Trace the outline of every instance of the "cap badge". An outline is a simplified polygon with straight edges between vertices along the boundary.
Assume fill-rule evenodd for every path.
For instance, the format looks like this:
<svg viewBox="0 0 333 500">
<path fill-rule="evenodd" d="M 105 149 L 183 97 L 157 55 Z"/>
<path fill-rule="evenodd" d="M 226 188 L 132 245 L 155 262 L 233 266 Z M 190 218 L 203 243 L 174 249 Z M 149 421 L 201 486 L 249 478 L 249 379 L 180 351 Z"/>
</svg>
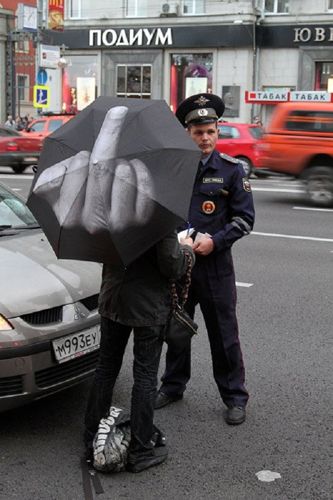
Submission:
<svg viewBox="0 0 333 500">
<path fill-rule="evenodd" d="M 208 215 L 212 214 L 215 211 L 216 207 L 214 202 L 210 200 L 206 201 L 205 200 L 202 204 L 202 209 L 203 213 L 207 214 Z"/>
<path fill-rule="evenodd" d="M 196 100 L 195 99 L 194 103 L 199 105 L 200 106 L 204 106 L 209 102 L 211 101 L 203 96 L 201 96 Z"/>
<path fill-rule="evenodd" d="M 201 116 L 207 116 L 208 114 L 208 113 L 207 109 L 198 109 L 198 115 Z"/>
</svg>

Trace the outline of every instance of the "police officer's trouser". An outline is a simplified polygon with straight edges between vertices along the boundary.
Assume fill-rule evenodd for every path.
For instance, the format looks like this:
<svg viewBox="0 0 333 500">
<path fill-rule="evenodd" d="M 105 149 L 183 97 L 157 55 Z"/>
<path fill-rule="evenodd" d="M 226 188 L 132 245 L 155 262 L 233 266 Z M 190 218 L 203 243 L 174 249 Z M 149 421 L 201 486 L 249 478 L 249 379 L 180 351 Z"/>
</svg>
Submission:
<svg viewBox="0 0 333 500">
<path fill-rule="evenodd" d="M 216 382 L 222 399 L 227 406 L 245 406 L 249 396 L 244 384 L 245 374 L 243 360 L 240 346 L 236 313 L 236 290 L 234 270 L 230 250 L 226 253 L 198 258 L 192 273 L 192 282 L 186 308 L 193 318 L 195 306 L 199 303 L 206 324 L 211 350 L 214 378 Z M 177 356 L 168 348 L 166 359 L 166 368 L 162 378 L 162 392 L 172 396 L 183 394 L 191 375 L 191 353 L 190 349 Z M 196 337 L 193 341 L 193 348 L 195 348 Z M 199 331 L 199 335 L 204 333 Z"/>
</svg>

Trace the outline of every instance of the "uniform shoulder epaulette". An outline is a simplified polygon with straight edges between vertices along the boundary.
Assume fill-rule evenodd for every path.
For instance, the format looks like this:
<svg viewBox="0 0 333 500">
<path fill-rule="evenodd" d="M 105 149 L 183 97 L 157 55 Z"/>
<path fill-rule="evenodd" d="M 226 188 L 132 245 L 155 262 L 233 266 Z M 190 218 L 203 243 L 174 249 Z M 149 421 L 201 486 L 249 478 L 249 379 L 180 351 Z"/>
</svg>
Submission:
<svg viewBox="0 0 333 500">
<path fill-rule="evenodd" d="M 230 162 L 231 163 L 235 164 L 239 164 L 241 162 L 238 159 L 228 155 L 224 153 L 220 153 L 219 156 L 223 159 Z"/>
</svg>

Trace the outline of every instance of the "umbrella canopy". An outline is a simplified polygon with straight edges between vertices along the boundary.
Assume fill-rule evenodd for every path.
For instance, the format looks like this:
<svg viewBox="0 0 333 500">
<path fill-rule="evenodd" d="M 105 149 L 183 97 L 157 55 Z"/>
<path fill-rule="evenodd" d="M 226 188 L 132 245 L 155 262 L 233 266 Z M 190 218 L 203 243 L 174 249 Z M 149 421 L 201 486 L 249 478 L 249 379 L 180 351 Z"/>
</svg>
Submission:
<svg viewBox="0 0 333 500">
<path fill-rule="evenodd" d="M 102 262 L 129 264 L 181 223 L 187 218 L 193 186 L 201 153 L 163 100 L 122 99 L 107 97 L 100 97 L 70 121 L 46 138 L 27 204 L 41 225 L 58 258 L 88 260 Z"/>
</svg>

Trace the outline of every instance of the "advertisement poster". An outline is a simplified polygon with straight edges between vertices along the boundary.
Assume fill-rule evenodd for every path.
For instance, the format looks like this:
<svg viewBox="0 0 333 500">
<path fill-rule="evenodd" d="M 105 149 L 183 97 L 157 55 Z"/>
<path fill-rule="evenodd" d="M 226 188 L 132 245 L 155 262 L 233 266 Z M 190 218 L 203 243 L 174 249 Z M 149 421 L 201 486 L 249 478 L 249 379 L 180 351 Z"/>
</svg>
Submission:
<svg viewBox="0 0 333 500">
<path fill-rule="evenodd" d="M 64 0 L 48 0 L 48 29 L 53 30 L 63 31 L 64 27 Z"/>
<path fill-rule="evenodd" d="M 185 98 L 187 98 L 193 95 L 200 93 L 205 93 L 207 92 L 207 88 L 208 78 L 206 77 L 186 77 L 185 80 Z"/>
<path fill-rule="evenodd" d="M 93 77 L 77 77 L 77 108 L 79 111 L 83 109 L 90 104 L 95 100 L 96 86 L 96 79 Z"/>
<path fill-rule="evenodd" d="M 223 114 L 224 117 L 239 117 L 240 107 L 240 86 L 222 86 L 222 98 L 224 102 L 225 106 L 225 110 Z"/>
</svg>

